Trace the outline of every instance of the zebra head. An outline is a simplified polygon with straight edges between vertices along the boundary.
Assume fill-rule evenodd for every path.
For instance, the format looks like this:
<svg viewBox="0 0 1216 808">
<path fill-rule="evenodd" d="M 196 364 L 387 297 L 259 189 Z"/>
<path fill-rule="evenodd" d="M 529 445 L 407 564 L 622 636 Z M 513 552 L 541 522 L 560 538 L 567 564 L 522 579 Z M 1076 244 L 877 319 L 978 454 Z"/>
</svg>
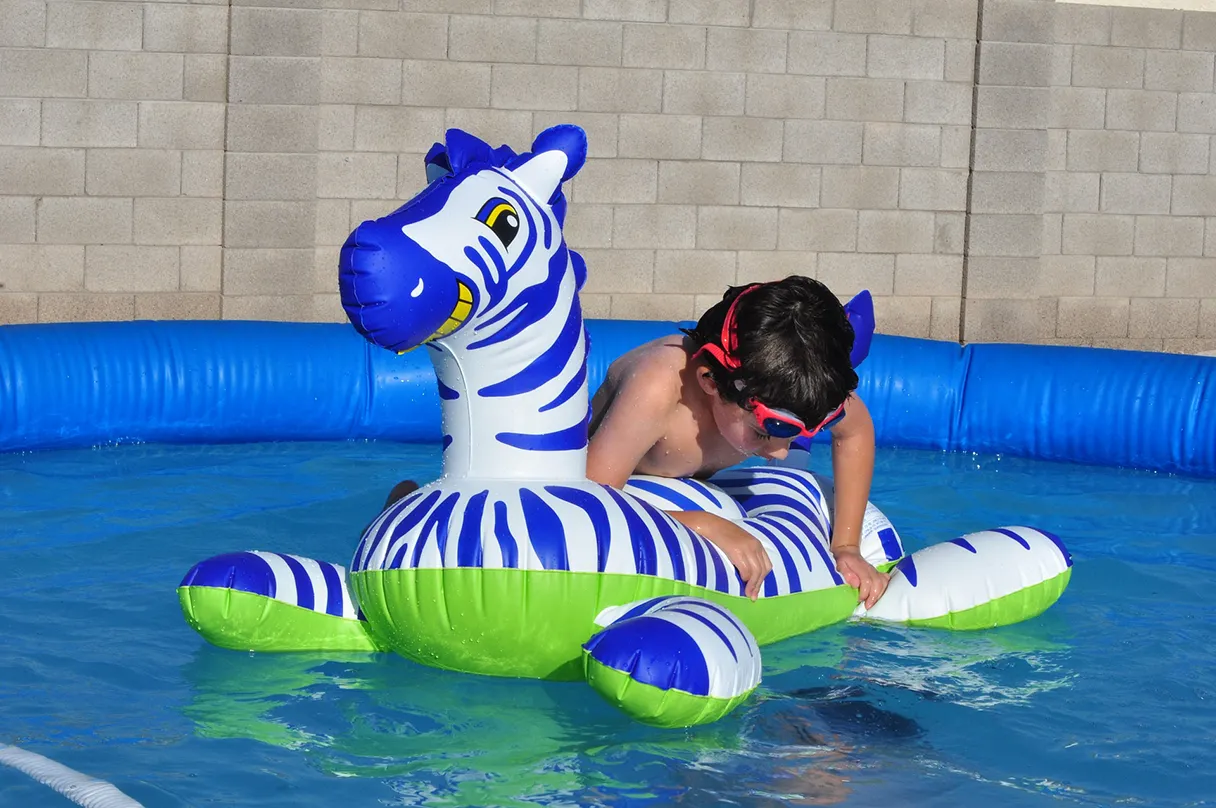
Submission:
<svg viewBox="0 0 1216 808">
<path fill-rule="evenodd" d="M 428 187 L 392 214 L 359 225 L 343 245 L 340 261 L 340 291 L 350 321 L 371 342 L 400 353 L 426 343 L 437 371 L 444 418 L 444 475 L 450 477 L 549 479 L 584 479 L 587 433 L 586 341 L 577 293 L 587 274 L 583 259 L 565 246 L 562 231 L 566 205 L 561 185 L 583 166 L 587 145 L 583 129 L 565 124 L 542 131 L 529 152 L 517 155 L 505 145 L 497 149 L 460 130 L 448 130 L 445 144 L 435 144 L 426 158 Z"/>
</svg>

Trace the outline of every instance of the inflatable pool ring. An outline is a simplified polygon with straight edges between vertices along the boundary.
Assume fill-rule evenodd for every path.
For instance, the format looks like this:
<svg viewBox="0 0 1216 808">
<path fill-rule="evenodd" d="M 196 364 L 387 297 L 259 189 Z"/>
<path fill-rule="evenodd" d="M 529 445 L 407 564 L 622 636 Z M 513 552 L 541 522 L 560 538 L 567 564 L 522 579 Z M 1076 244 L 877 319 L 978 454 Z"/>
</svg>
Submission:
<svg viewBox="0 0 1216 808">
<path fill-rule="evenodd" d="M 990 627 L 1029 618 L 1053 604 L 1069 581 L 1071 561 L 1060 540 L 1043 531 L 1019 526 L 975 533 L 905 556 L 896 531 L 872 504 L 867 511 L 861 552 L 874 564 L 894 566 L 890 587 L 868 613 L 835 569 L 829 550 L 832 513 L 831 484 L 806 470 L 806 452 L 795 451 L 781 464 L 728 469 L 708 481 L 634 477 L 623 492 L 585 479 L 588 411 L 587 342 L 578 294 L 587 274 L 583 259 L 563 242 L 563 185 L 584 165 L 587 139 L 580 128 L 563 124 L 543 131 L 524 155 L 453 129 L 426 157 L 428 187 L 397 211 L 356 228 L 341 251 L 339 279 L 343 303 L 355 328 L 374 344 L 400 353 L 424 344 L 435 366 L 443 414 L 443 472 L 441 477 L 386 508 L 363 533 L 350 568 L 281 553 L 232 553 L 200 562 L 184 578 L 178 592 L 186 618 L 208 641 L 240 650 L 391 650 L 422 663 L 469 673 L 587 681 L 606 698 L 640 720 L 670 727 L 715 721 L 749 696 L 761 679 L 759 646 L 855 617 L 958 629 Z M 755 603 L 743 596 L 743 582 L 722 552 L 663 511 L 700 509 L 730 517 L 760 540 L 774 564 Z M 863 355 L 873 324 L 865 295 L 850 307 Z"/>
</svg>

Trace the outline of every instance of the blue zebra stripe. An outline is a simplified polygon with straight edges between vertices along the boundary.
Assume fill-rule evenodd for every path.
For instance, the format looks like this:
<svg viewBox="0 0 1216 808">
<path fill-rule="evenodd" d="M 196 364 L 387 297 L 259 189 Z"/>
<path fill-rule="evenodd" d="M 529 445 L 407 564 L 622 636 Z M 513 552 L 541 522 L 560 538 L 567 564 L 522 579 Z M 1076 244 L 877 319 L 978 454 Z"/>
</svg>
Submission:
<svg viewBox="0 0 1216 808">
<path fill-rule="evenodd" d="M 220 555 L 197 563 L 184 577 L 180 586 L 211 587 L 251 593 L 320 613 L 351 619 L 359 617 L 348 590 L 345 567 L 294 555 L 261 551 L 247 551 Z"/>
</svg>

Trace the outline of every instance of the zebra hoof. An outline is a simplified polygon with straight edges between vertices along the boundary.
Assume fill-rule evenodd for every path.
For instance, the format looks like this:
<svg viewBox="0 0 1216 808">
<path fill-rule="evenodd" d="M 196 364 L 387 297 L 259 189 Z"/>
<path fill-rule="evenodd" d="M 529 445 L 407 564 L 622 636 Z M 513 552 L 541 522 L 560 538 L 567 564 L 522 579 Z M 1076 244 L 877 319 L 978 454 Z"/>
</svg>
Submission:
<svg viewBox="0 0 1216 808">
<path fill-rule="evenodd" d="M 345 569 L 337 565 L 291 555 L 262 552 L 241 552 L 219 555 L 198 563 L 185 575 L 178 589 L 179 601 L 187 622 L 207 641 L 224 648 L 248 651 L 373 651 L 382 649 L 354 608 L 347 587 Z"/>
<path fill-rule="evenodd" d="M 586 680 L 602 697 L 639 721 L 662 727 L 686 727 L 714 722 L 729 713 L 750 695 L 760 682 L 761 666 L 759 650 L 749 630 L 727 609 L 700 598 L 671 596 L 655 598 L 605 610 L 596 622 L 608 625 L 584 644 Z"/>
</svg>

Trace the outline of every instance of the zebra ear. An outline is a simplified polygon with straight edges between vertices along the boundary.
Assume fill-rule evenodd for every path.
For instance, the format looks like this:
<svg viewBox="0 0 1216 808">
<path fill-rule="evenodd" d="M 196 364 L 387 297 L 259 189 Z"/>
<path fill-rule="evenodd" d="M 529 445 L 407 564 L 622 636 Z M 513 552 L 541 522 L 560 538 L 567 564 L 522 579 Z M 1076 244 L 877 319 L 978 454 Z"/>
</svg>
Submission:
<svg viewBox="0 0 1216 808">
<path fill-rule="evenodd" d="M 552 127 L 542 132 L 533 143 L 531 158 L 512 170 L 513 176 L 540 201 L 550 201 L 562 182 L 572 177 L 585 163 L 587 148 L 586 135 L 580 127 L 566 124 Z"/>
</svg>

